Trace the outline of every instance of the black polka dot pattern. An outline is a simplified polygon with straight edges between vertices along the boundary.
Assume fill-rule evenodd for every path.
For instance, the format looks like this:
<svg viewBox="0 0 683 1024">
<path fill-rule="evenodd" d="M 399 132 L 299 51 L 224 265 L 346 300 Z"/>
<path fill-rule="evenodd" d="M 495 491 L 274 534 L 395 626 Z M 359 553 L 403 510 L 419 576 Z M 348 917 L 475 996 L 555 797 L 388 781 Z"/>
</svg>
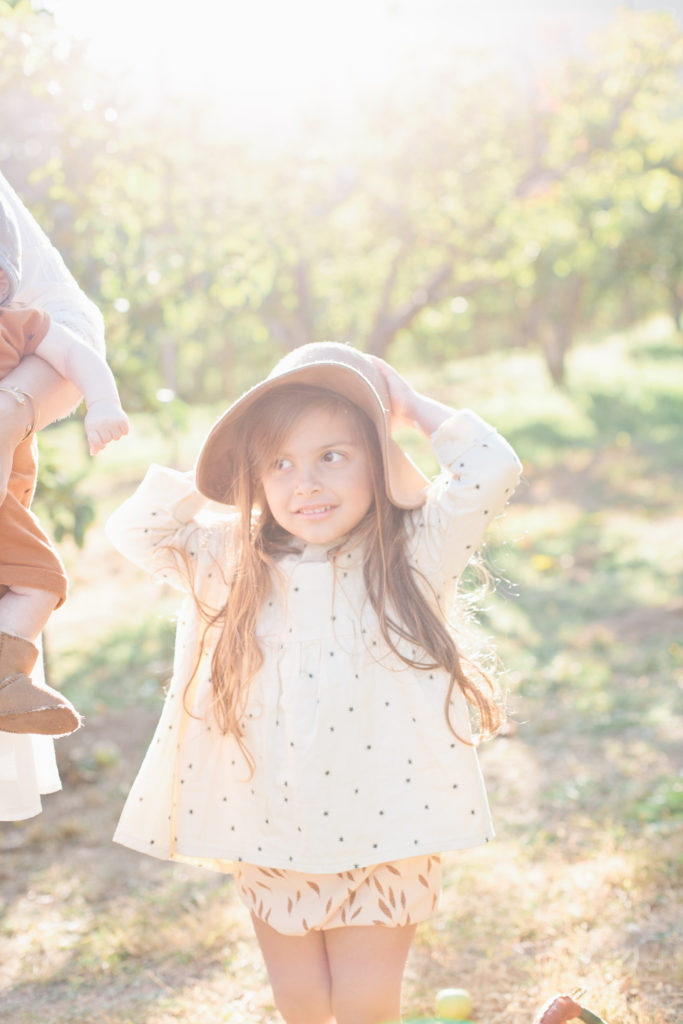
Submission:
<svg viewBox="0 0 683 1024">
<path fill-rule="evenodd" d="M 179 617 L 175 672 L 158 731 L 122 815 L 116 840 L 158 856 L 194 859 L 224 871 L 234 860 L 274 870 L 333 872 L 487 842 L 493 834 L 475 748 L 456 739 L 445 723 L 443 706 L 447 676 L 442 670 L 409 668 L 388 651 L 364 594 L 362 551 L 344 552 L 334 565 L 327 553 L 307 544 L 300 554 L 287 555 L 280 564 L 282 579 L 265 602 L 259 632 L 265 663 L 252 684 L 243 722 L 244 739 L 255 760 L 253 776 L 234 738 L 223 736 L 211 714 L 210 656 L 204 657 L 193 676 L 201 624 L 191 609 Z M 427 579 L 426 596 L 446 609 L 455 598 L 458 577 L 515 485 L 520 468 L 510 448 L 473 413 L 457 413 L 438 430 L 433 442 L 441 464 L 452 469 L 432 482 L 425 506 L 409 515 L 408 550 L 413 563 Z M 171 542 L 184 546 L 199 594 L 221 606 L 229 573 L 229 523 L 200 529 L 193 519 L 201 503 L 188 476 L 157 468 L 113 524 L 113 539 L 122 550 L 168 582 L 182 586 L 176 561 L 167 553 Z M 458 692 L 451 710 L 457 733 L 467 736 L 469 714 Z M 422 653 L 411 645 L 406 653 L 418 659 Z"/>
</svg>

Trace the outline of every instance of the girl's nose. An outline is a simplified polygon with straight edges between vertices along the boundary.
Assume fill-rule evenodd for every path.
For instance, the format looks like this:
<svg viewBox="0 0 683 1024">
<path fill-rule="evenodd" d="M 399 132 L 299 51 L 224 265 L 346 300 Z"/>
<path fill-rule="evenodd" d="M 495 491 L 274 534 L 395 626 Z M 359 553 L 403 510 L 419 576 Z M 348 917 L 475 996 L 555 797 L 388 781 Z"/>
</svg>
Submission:
<svg viewBox="0 0 683 1024">
<path fill-rule="evenodd" d="M 320 489 L 320 484 L 317 473 L 315 471 L 315 467 L 302 466 L 299 470 L 296 481 L 296 491 L 303 494 L 314 493 Z"/>
</svg>

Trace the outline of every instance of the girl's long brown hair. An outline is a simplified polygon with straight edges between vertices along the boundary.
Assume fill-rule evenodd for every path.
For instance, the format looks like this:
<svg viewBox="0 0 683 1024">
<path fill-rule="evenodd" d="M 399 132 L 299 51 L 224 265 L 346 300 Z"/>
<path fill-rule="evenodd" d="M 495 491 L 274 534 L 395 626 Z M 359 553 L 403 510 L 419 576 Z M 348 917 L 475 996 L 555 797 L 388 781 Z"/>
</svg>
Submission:
<svg viewBox="0 0 683 1024">
<path fill-rule="evenodd" d="M 383 463 L 374 425 L 362 410 L 331 391 L 306 385 L 283 385 L 251 409 L 240 428 L 238 446 L 233 463 L 237 470 L 233 483 L 240 532 L 236 539 L 236 565 L 225 604 L 218 613 L 210 616 L 198 601 L 208 628 L 217 624 L 221 630 L 212 657 L 213 710 L 221 732 L 235 736 L 251 769 L 255 763 L 243 740 L 243 725 L 250 684 L 264 660 L 256 634 L 260 611 L 277 582 L 277 558 L 295 547 L 295 540 L 279 526 L 270 513 L 260 481 L 266 466 L 271 465 L 285 437 L 303 413 L 319 408 L 344 411 L 353 416 L 371 466 L 374 502 L 351 536 L 344 538 L 330 553 L 331 559 L 350 546 L 362 545 L 364 582 L 370 604 L 377 617 L 381 635 L 391 651 L 404 663 L 419 670 L 445 669 L 450 676 L 444 704 L 447 723 L 455 735 L 450 716 L 451 699 L 456 686 L 478 711 L 482 738 L 496 732 L 503 718 L 490 681 L 483 671 L 473 666 L 471 675 L 466 674 L 458 647 L 438 607 L 438 599 L 429 581 L 410 565 L 406 550 L 406 511 L 393 506 L 386 494 Z M 418 578 L 434 598 L 430 602 L 418 583 Z"/>
</svg>

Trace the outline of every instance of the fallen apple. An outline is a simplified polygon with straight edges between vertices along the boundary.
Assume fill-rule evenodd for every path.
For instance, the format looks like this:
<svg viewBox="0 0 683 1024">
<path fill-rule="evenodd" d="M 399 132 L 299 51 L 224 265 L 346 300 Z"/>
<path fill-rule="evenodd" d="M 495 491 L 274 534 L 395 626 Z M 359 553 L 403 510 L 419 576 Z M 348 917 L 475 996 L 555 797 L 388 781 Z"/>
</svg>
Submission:
<svg viewBox="0 0 683 1024">
<path fill-rule="evenodd" d="M 452 1020 L 466 1022 L 472 1011 L 472 997 L 466 989 L 460 988 L 443 988 L 436 995 L 436 1015 L 443 1020 Z"/>
</svg>

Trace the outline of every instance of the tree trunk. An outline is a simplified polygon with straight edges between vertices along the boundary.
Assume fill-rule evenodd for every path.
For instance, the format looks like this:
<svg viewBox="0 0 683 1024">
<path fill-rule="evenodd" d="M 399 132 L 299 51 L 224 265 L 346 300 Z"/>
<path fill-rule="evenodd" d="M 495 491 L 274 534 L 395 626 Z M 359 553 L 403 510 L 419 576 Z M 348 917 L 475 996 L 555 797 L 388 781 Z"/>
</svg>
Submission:
<svg viewBox="0 0 683 1024">
<path fill-rule="evenodd" d="M 389 309 L 391 296 L 396 278 L 400 257 L 393 263 L 383 290 L 382 300 L 366 345 L 366 351 L 383 358 L 392 340 L 400 330 L 409 327 L 420 312 L 442 298 L 442 289 L 452 276 L 453 268 L 450 262 L 445 263 L 434 272 L 423 288 L 416 289 L 410 299 L 393 312 Z"/>
<path fill-rule="evenodd" d="M 585 282 L 583 278 L 577 275 L 567 281 L 565 294 L 552 313 L 539 317 L 539 335 L 548 371 L 554 386 L 564 387 L 566 374 L 566 356 L 574 337 L 579 317 L 581 296 Z"/>
<path fill-rule="evenodd" d="M 553 320 L 545 319 L 540 323 L 539 332 L 542 349 L 549 374 L 554 385 L 561 388 L 565 381 L 565 365 L 566 347 L 565 340 L 558 328 L 558 324 Z"/>
<path fill-rule="evenodd" d="M 683 297 L 679 294 L 679 290 L 675 288 L 672 291 L 672 298 L 671 309 L 676 329 L 679 333 L 683 331 Z"/>
</svg>

